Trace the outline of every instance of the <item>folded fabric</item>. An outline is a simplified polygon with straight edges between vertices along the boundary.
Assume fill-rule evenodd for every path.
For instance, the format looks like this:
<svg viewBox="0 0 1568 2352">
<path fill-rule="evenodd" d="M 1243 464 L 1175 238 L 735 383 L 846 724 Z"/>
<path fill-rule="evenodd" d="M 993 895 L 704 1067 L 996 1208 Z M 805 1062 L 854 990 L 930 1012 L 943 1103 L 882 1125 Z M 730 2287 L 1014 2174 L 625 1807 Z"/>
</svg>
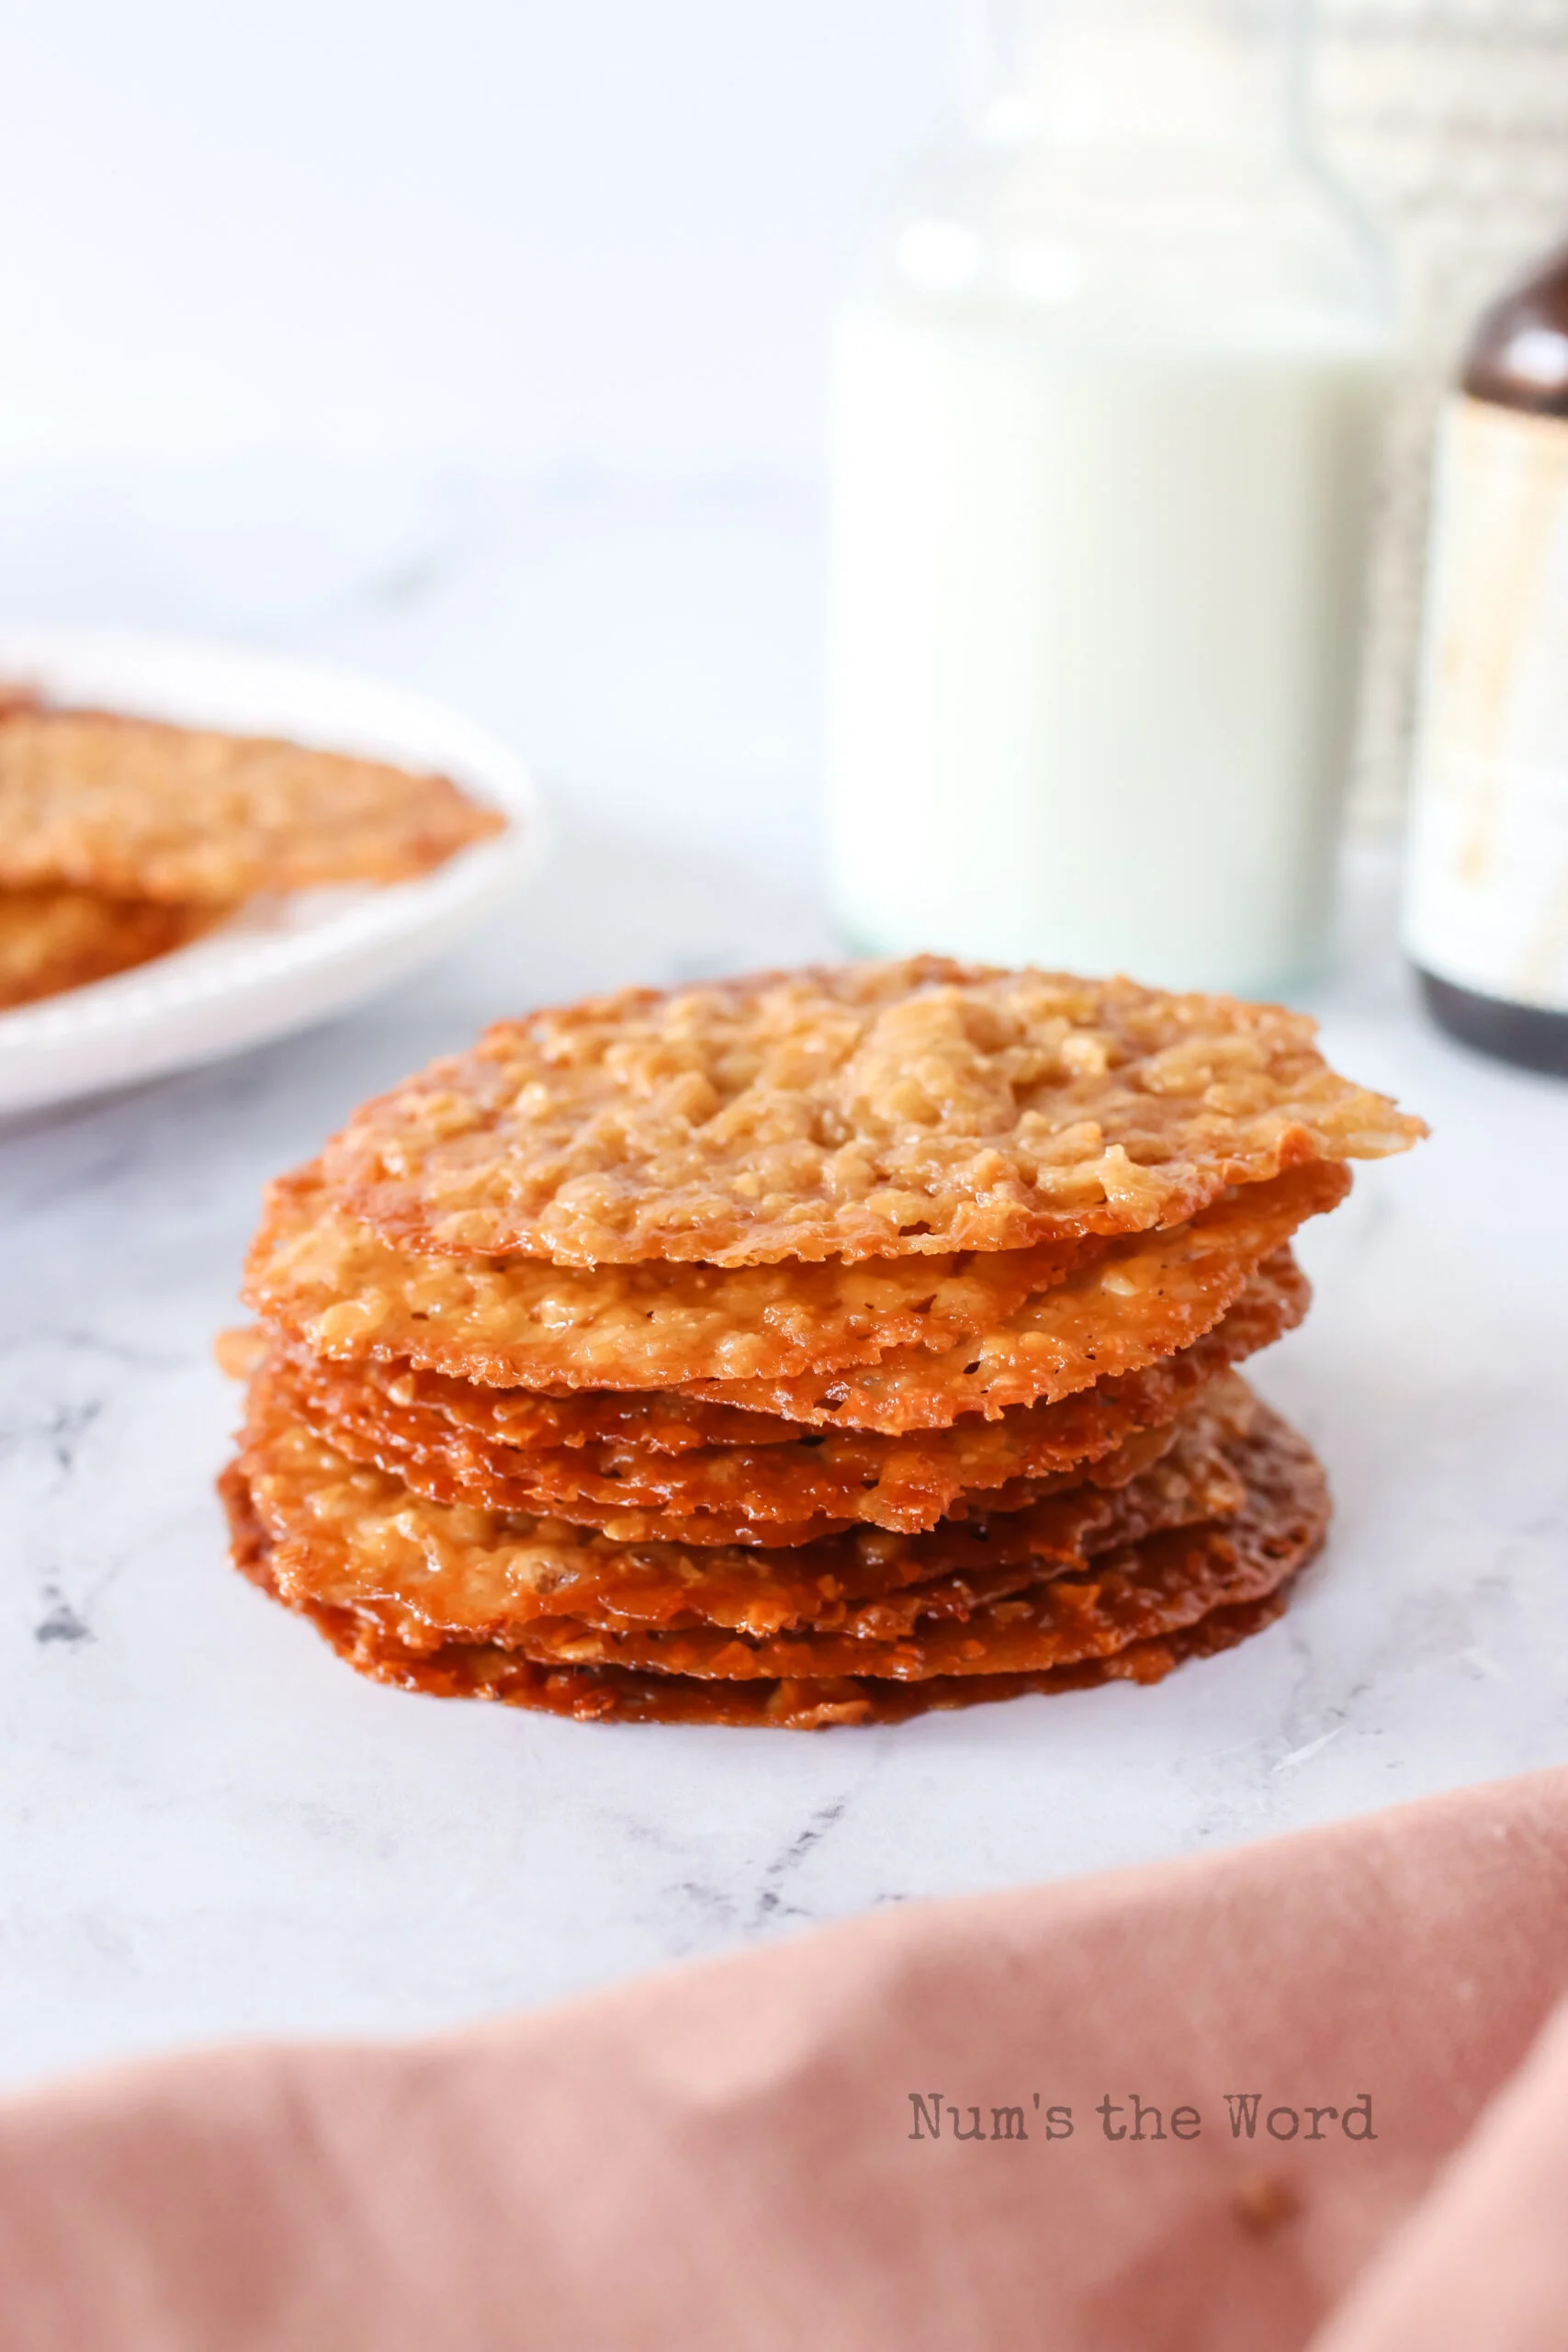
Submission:
<svg viewBox="0 0 1568 2352">
<path fill-rule="evenodd" d="M 176 2058 L 35 2092 L 0 2106 L 0 2346 L 24 2352 L 628 2352 L 1091 2349 L 1100 2352 L 1530 2352 L 1568 2340 L 1568 2018 L 1542 2031 L 1568 1980 L 1568 1771 L 1487 1786 L 1216 1857 L 883 1914 L 760 1952 L 673 1972 L 541 2014 L 404 2045 L 258 2046 Z"/>
</svg>

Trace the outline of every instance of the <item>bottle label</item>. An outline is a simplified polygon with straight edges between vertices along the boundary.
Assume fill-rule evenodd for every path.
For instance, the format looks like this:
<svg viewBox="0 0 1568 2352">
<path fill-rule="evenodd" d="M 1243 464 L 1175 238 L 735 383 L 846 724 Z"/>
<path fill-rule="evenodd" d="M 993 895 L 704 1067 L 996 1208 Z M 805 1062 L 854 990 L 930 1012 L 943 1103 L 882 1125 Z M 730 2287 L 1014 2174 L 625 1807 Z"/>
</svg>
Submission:
<svg viewBox="0 0 1568 2352">
<path fill-rule="evenodd" d="M 1422 721 L 1416 760 L 1404 924 L 1405 944 L 1415 961 L 1436 977 L 1510 1002 L 1568 1012 L 1568 420 L 1533 416 L 1463 397 L 1452 400 L 1444 422 L 1438 474 Z"/>
</svg>

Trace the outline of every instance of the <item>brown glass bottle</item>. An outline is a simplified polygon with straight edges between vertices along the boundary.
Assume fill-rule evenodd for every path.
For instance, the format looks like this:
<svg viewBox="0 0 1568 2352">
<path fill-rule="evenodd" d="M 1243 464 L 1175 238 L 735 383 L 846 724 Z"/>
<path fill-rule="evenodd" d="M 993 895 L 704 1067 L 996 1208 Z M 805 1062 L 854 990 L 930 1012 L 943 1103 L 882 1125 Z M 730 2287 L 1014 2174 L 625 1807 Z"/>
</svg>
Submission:
<svg viewBox="0 0 1568 2352">
<path fill-rule="evenodd" d="M 1445 427 L 1434 542 L 1427 674 L 1417 772 L 1406 937 L 1428 1008 L 1442 1028 L 1470 1046 L 1522 1067 L 1568 1076 L 1568 648 L 1561 588 L 1551 589 L 1568 546 L 1568 243 L 1485 311 L 1473 334 Z"/>
</svg>

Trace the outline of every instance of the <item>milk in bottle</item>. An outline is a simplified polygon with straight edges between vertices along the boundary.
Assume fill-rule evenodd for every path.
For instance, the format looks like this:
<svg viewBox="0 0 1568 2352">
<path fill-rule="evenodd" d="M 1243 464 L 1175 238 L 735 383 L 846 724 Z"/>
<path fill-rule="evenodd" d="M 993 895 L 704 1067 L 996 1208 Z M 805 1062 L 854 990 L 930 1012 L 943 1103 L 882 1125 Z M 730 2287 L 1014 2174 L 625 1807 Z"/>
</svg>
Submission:
<svg viewBox="0 0 1568 2352">
<path fill-rule="evenodd" d="M 1321 953 L 1352 717 L 1364 539 L 1384 319 L 1381 273 L 1369 233 L 1309 160 L 1294 100 L 1292 12 L 1213 0 L 1018 0 L 998 32 L 999 77 L 967 131 L 913 176 L 840 320 L 834 368 L 829 785 L 830 875 L 840 923 L 856 944 L 1131 971 L 1159 983 L 1271 991 L 1304 977 Z"/>
</svg>

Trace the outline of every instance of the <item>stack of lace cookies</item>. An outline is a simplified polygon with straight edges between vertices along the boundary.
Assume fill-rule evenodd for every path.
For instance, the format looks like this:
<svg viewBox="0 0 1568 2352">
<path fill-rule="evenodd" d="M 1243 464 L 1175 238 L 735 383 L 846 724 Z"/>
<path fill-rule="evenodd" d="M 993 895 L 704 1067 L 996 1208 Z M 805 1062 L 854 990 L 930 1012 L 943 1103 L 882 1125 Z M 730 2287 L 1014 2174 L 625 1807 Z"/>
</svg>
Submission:
<svg viewBox="0 0 1568 2352">
<path fill-rule="evenodd" d="M 1233 1370 L 1300 1320 L 1308 1300 L 1290 1237 L 1348 1193 L 1347 1161 L 1404 1149 L 1423 1128 L 1325 1066 L 1306 1019 L 1274 1007 L 923 957 L 618 994 L 506 1023 L 360 1111 L 317 1160 L 275 1183 L 250 1260 L 245 1296 L 262 1321 L 231 1360 L 250 1377 L 241 1452 L 223 1480 L 238 1565 L 367 1674 L 411 1689 L 500 1700 L 579 1717 L 806 1727 L 867 1722 L 1120 1678 L 1145 1683 L 1267 1625 L 1326 1528 L 1325 1480 L 1309 1448 Z"/>
</svg>

